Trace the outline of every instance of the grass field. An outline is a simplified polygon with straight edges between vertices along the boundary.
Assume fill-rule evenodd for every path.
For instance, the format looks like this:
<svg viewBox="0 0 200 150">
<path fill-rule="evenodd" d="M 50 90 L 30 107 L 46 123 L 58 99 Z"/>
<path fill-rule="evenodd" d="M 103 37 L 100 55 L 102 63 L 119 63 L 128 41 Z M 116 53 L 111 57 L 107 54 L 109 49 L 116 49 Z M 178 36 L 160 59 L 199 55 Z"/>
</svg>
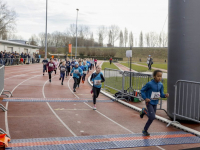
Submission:
<svg viewBox="0 0 200 150">
<path fill-rule="evenodd" d="M 112 62 L 111 66 L 109 62 L 104 62 L 101 68 L 103 70 L 106 68 L 116 69 L 119 70 L 119 68 L 114 65 Z"/>
<path fill-rule="evenodd" d="M 151 66 L 154 67 L 167 70 L 168 65 L 166 63 L 164 64 L 155 63 Z M 147 64 L 145 63 L 137 63 L 139 64 L 147 66 Z"/>
<path fill-rule="evenodd" d="M 144 72 L 148 71 L 149 72 L 148 68 L 136 65 L 133 64 L 131 65 L 133 70 L 140 72 Z M 130 67 L 128 63 L 119 63 L 127 67 Z M 151 72 L 155 70 L 151 70 L 150 72 Z"/>
</svg>

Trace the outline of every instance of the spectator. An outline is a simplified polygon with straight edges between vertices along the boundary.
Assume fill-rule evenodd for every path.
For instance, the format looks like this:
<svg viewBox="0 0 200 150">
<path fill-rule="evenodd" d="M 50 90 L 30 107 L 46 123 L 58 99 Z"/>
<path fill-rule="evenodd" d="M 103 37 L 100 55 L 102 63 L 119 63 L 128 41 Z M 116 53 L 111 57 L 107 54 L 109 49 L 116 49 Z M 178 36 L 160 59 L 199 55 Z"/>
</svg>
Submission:
<svg viewBox="0 0 200 150">
<path fill-rule="evenodd" d="M 112 63 L 112 57 L 108 60 L 110 60 L 110 66 Z"/>
<path fill-rule="evenodd" d="M 153 63 L 153 58 L 152 60 L 151 55 L 149 55 L 148 59 L 147 57 L 148 70 L 151 70 L 151 67 Z"/>
<path fill-rule="evenodd" d="M 27 56 L 28 58 L 28 65 L 30 62 L 30 54 L 29 52 Z"/>
</svg>

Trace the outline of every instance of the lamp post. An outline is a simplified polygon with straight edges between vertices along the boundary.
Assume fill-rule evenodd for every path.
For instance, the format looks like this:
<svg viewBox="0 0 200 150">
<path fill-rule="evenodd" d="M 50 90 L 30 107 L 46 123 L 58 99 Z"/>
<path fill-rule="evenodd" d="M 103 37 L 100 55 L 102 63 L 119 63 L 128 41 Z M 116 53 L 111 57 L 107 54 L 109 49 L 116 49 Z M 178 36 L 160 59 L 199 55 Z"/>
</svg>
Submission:
<svg viewBox="0 0 200 150">
<path fill-rule="evenodd" d="M 79 9 L 75 9 L 77 10 L 77 14 L 76 25 L 76 45 L 75 58 L 76 60 L 77 52 L 77 25 L 78 17 L 78 13 Z"/>
<path fill-rule="evenodd" d="M 48 0 L 46 0 L 46 23 L 45 36 L 45 56 L 47 59 L 47 14 L 48 4 Z"/>
</svg>

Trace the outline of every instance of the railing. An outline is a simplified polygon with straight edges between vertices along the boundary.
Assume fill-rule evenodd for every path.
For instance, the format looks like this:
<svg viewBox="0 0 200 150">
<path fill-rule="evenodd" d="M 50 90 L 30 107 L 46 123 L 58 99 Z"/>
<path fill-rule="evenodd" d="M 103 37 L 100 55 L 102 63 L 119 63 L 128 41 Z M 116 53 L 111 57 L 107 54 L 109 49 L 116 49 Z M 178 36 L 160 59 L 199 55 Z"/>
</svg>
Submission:
<svg viewBox="0 0 200 150">
<path fill-rule="evenodd" d="M 0 65 L 0 94 L 1 96 L 4 92 L 4 65 Z M 7 111 L 7 110 L 1 103 L 0 105 L 0 109 L 4 110 L 2 111 Z"/>
<path fill-rule="evenodd" d="M 44 59 L 38 58 L 21 58 L 23 59 L 19 58 L 0 58 L 0 64 L 6 66 L 16 65 L 23 64 L 39 63 Z"/>
<path fill-rule="evenodd" d="M 178 80 L 175 85 L 175 91 L 174 106 L 173 121 L 168 124 L 167 126 L 174 122 L 178 123 L 180 122 L 176 121 L 177 118 L 181 120 L 181 119 L 185 119 L 190 121 L 194 121 L 195 122 L 200 123 L 200 82 L 189 81 L 183 80 Z"/>
<path fill-rule="evenodd" d="M 128 71 L 122 71 L 114 69 L 106 68 L 104 70 L 105 83 L 104 81 L 104 90 L 108 89 L 109 90 L 114 90 L 114 92 L 119 92 L 118 96 L 115 98 L 120 99 L 124 99 L 125 95 L 127 97 L 127 101 L 131 101 L 133 98 L 137 98 L 140 102 L 141 101 L 143 100 L 141 96 L 141 90 L 144 85 L 153 79 L 152 75 L 141 73 L 132 72 Z M 167 113 L 168 112 L 164 109 L 162 109 L 162 99 L 160 99 L 159 103 L 160 107 L 159 106 L 157 110 L 163 110 Z M 163 80 L 162 81 L 163 83 Z"/>
</svg>

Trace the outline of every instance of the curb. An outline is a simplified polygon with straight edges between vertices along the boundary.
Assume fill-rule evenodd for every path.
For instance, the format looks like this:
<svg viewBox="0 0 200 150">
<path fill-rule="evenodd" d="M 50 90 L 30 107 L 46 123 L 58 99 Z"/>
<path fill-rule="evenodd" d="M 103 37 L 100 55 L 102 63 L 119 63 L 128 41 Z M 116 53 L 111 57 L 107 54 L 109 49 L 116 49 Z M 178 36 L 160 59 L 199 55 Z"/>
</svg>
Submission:
<svg viewBox="0 0 200 150">
<path fill-rule="evenodd" d="M 168 124 L 169 124 L 170 122 L 172 126 L 173 126 L 184 131 L 191 133 L 197 136 L 200 136 L 200 132 L 187 127 L 180 124 L 175 123 L 171 123 L 172 121 L 169 120 L 160 116 L 156 115 L 156 119 L 160 121 Z M 126 106 L 135 110 L 139 112 L 143 109 L 140 108 L 135 106 L 121 100 L 119 100 L 114 97 L 108 93 L 104 92 L 106 91 L 101 90 L 100 92 L 104 95 L 112 99 L 116 99 L 116 101 Z M 91 74 L 88 78 L 88 82 L 90 85 L 91 87 L 92 85 L 91 81 L 90 83 Z M 102 62 L 100 66 L 102 66 L 103 63 Z M 94 70 L 93 74 L 95 72 Z"/>
</svg>

